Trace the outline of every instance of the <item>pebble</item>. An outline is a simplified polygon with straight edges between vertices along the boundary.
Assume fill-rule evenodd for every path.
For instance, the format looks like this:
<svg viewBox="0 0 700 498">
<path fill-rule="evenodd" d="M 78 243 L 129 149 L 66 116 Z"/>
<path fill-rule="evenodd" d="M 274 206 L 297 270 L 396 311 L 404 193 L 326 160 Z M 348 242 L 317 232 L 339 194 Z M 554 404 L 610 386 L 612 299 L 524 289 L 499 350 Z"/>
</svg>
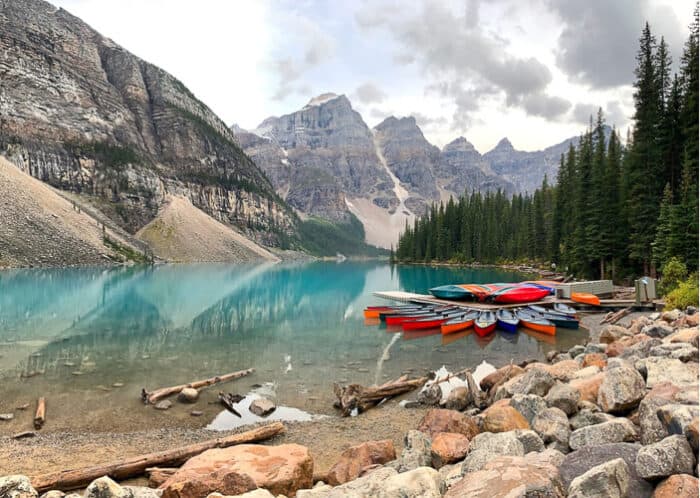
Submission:
<svg viewBox="0 0 700 498">
<path fill-rule="evenodd" d="M 65 362 L 64 363 L 63 365 L 67 367 L 73 367 L 77 365 L 73 362 L 67 362 L 69 361 Z"/>
<path fill-rule="evenodd" d="M 31 405 L 28 403 L 26 403 L 22 405 L 16 407 L 17 410 L 26 410 Z"/>
<path fill-rule="evenodd" d="M 12 439 L 21 439 L 35 437 L 36 433 L 32 431 L 22 431 L 24 432 L 17 433 L 12 436 Z"/>
<path fill-rule="evenodd" d="M 13 419 L 14 418 L 14 414 L 10 413 L 0 413 L 0 420 L 5 421 L 9 421 Z"/>
<path fill-rule="evenodd" d="M 112 384 L 112 387 L 119 388 L 124 386 L 124 384 L 120 382 L 116 382 Z"/>
<path fill-rule="evenodd" d="M 194 417 L 198 417 L 203 415 L 203 411 L 195 410 L 194 410 L 190 412 L 190 415 Z"/>
<path fill-rule="evenodd" d="M 84 374 L 84 372 L 80 371 L 74 371 L 73 370 L 72 375 L 77 376 L 85 375 Z"/>
</svg>

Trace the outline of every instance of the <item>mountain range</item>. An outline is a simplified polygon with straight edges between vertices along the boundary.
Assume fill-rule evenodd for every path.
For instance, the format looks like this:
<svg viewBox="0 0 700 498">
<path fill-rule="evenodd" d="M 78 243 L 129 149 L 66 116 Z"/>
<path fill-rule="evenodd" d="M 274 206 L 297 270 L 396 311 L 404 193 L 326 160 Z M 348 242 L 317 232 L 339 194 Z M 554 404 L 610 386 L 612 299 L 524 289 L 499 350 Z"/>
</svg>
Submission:
<svg viewBox="0 0 700 498">
<path fill-rule="evenodd" d="M 440 149 L 427 140 L 413 117 L 388 117 L 371 130 L 345 95 L 326 93 L 313 98 L 301 109 L 290 114 L 265 119 L 255 130 L 246 131 L 234 124 L 231 128 L 242 148 L 269 177 L 278 194 L 301 216 L 316 216 L 337 222 L 344 222 L 354 215 L 363 223 L 368 243 L 387 248 L 396 241 L 399 231 L 416 216 L 422 215 L 431 203 L 460 195 L 474 190 L 484 192 L 500 189 L 509 195 L 534 191 L 547 175 L 551 182 L 556 176 L 561 155 L 579 138 L 574 137 L 540 151 L 530 152 L 515 150 L 507 138 L 502 139 L 494 149 L 482 155 L 465 137 L 458 137 Z"/>
<path fill-rule="evenodd" d="M 413 117 L 389 117 L 371 130 L 345 95 L 322 94 L 294 113 L 266 119 L 253 131 L 230 127 L 171 74 L 135 56 L 70 13 L 41 0 L 1 0 L 0 11 L 0 155 L 25 174 L 40 180 L 84 212 L 90 212 L 94 222 L 136 251 L 144 247 L 167 260 L 170 254 L 181 254 L 171 246 L 194 227 L 209 227 L 210 236 L 193 245 L 189 260 L 225 259 L 233 254 L 259 255 L 269 253 L 240 242 L 242 237 L 271 248 L 307 249 L 304 233 L 317 239 L 352 240 L 387 248 L 395 242 L 401 229 L 434 202 L 469 191 L 502 189 L 509 194 L 535 190 L 546 174 L 555 177 L 559 158 L 573 138 L 539 152 L 516 151 L 506 138 L 483 156 L 462 136 L 440 149 L 427 141 Z M 52 264 L 46 261 L 0 254 L 0 261 L 21 261 L 25 264 Z M 0 185 L 0 196 L 9 197 L 8 185 Z M 16 188 L 33 183 L 18 178 Z M 328 247 L 315 251 L 336 253 Z M 195 249 L 206 246 L 206 255 Z"/>
</svg>

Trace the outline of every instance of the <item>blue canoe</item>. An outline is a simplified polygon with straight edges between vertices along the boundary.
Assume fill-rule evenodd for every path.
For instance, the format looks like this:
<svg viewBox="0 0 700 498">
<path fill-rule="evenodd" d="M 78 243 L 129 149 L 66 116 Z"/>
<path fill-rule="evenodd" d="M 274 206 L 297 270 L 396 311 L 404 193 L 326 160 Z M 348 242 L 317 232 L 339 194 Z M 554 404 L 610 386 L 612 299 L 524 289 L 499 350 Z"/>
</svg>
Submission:
<svg viewBox="0 0 700 498">
<path fill-rule="evenodd" d="M 507 309 L 502 309 L 497 312 L 497 327 L 503 331 L 515 333 L 517 330 L 519 322 L 519 318 L 511 311 Z"/>
</svg>

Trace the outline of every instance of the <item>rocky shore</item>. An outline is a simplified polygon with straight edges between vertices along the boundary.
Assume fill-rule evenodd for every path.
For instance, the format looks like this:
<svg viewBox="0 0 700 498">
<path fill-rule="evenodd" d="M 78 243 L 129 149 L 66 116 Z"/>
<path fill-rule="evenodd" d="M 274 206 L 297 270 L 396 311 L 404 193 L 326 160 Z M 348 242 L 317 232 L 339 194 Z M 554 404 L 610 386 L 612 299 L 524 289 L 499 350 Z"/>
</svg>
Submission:
<svg viewBox="0 0 700 498">
<path fill-rule="evenodd" d="M 692 309 L 635 317 L 628 326 L 607 325 L 592 342 L 548 355 L 547 361 L 505 365 L 476 383 L 470 372 L 443 383 L 430 382 L 401 409 L 411 412 L 418 405 L 424 414 L 415 428 L 404 433 L 402 450 L 391 440 L 366 440 L 346 449 L 326 472 L 315 467 L 311 450 L 286 438 L 283 445 L 248 444 L 207 451 L 189 460 L 180 468 L 151 473 L 148 487 L 124 486 L 105 476 L 94 481 L 79 495 L 53 490 L 40 495 L 31 485 L 31 478 L 16 475 L 0 478 L 0 496 L 15 498 L 80 498 L 215 498 L 226 495 L 250 498 L 292 496 L 303 498 L 366 497 L 566 497 L 698 497 L 698 312 Z M 381 414 L 382 406 L 358 417 Z"/>
</svg>

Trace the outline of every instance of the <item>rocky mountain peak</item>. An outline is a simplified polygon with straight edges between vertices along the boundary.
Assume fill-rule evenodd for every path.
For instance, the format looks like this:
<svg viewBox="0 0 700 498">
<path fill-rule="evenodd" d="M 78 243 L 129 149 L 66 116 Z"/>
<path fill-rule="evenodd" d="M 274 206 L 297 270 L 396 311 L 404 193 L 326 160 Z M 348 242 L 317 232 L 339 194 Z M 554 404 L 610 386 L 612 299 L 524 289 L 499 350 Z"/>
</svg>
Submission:
<svg viewBox="0 0 700 498">
<path fill-rule="evenodd" d="M 464 137 L 458 137 L 451 142 L 444 146 L 442 150 L 444 152 L 474 152 L 478 154 L 473 144 Z"/>
<path fill-rule="evenodd" d="M 498 143 L 491 152 L 497 151 L 500 152 L 510 152 L 515 150 L 512 144 L 508 138 L 504 136 Z"/>
</svg>

